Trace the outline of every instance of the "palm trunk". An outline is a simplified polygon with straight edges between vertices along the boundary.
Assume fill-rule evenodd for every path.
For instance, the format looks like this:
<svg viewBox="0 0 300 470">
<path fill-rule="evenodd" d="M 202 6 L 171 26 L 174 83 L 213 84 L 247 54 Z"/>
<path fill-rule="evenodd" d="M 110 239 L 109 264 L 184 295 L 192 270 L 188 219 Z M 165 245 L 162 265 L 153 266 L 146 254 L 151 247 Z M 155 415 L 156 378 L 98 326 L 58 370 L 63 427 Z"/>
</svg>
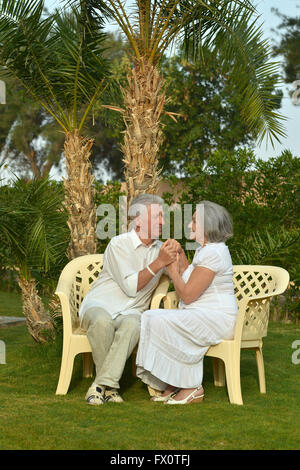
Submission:
<svg viewBox="0 0 300 470">
<path fill-rule="evenodd" d="M 26 321 L 29 332 L 35 341 L 39 343 L 44 343 L 49 341 L 49 339 L 54 339 L 55 331 L 51 317 L 45 309 L 42 301 L 38 294 L 36 286 L 36 281 L 32 277 L 29 281 L 22 277 L 18 277 L 17 280 L 22 292 L 23 308 L 23 313 L 26 318 Z"/>
<path fill-rule="evenodd" d="M 124 155 L 125 171 L 125 177 L 127 188 L 128 203 L 139 194 L 144 192 L 155 194 L 158 187 L 160 170 L 158 170 L 158 154 L 163 138 L 161 128 L 160 118 L 165 102 L 165 93 L 163 90 L 163 80 L 156 67 L 149 63 L 144 59 L 136 60 L 135 67 L 131 69 L 128 75 L 128 87 L 123 91 L 124 105 L 125 110 L 123 115 L 126 127 L 125 131 L 124 142 L 122 149 Z"/>
<path fill-rule="evenodd" d="M 93 185 L 94 178 L 91 172 L 90 151 L 93 144 L 93 140 L 87 140 L 80 136 L 78 131 L 67 133 L 64 148 L 68 179 L 64 179 L 65 197 L 64 204 L 69 213 L 68 224 L 70 231 L 71 238 L 67 253 L 69 260 L 83 255 L 96 253 L 97 248 L 96 225 L 96 209 L 94 199 L 95 191 Z"/>
</svg>

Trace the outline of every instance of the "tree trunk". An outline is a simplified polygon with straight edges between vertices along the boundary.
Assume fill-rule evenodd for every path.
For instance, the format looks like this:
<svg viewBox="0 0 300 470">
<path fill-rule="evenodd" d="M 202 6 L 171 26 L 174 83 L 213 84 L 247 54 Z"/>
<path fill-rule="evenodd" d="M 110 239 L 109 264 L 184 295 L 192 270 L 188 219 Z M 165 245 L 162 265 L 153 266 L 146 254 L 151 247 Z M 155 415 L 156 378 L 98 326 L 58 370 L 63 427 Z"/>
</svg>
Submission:
<svg viewBox="0 0 300 470">
<path fill-rule="evenodd" d="M 27 153 L 25 153 L 26 158 L 29 160 L 33 174 L 35 179 L 39 179 L 44 178 L 49 175 L 51 169 L 53 165 L 52 161 L 48 159 L 46 163 L 40 168 L 36 160 L 36 155 L 35 151 L 32 150 L 31 152 Z"/>
<path fill-rule="evenodd" d="M 71 240 L 67 252 L 69 260 L 79 256 L 96 253 L 97 249 L 96 222 L 96 209 L 94 200 L 95 190 L 93 184 L 94 178 L 91 172 L 90 154 L 90 150 L 93 144 L 93 140 L 87 140 L 80 136 L 78 131 L 67 133 L 64 148 L 68 179 L 64 179 L 65 197 L 64 204 L 69 213 L 68 224 L 70 230 Z"/>
<path fill-rule="evenodd" d="M 32 171 L 35 179 L 41 179 L 42 176 L 41 173 L 40 169 L 36 162 L 36 158 L 35 151 L 32 150 L 31 152 L 25 153 L 25 155 L 29 161 L 31 166 Z"/>
<path fill-rule="evenodd" d="M 135 67 L 128 73 L 128 87 L 123 90 L 124 106 L 125 110 L 123 114 L 126 129 L 122 149 L 124 156 L 123 161 L 125 164 L 125 177 L 127 188 L 128 205 L 131 200 L 139 194 L 144 192 L 156 194 L 161 170 L 158 170 L 158 154 L 163 138 L 161 127 L 160 118 L 165 102 L 165 93 L 163 89 L 164 82 L 156 67 L 148 63 L 147 59 L 136 60 Z"/>
<path fill-rule="evenodd" d="M 31 278 L 29 281 L 22 277 L 18 277 L 17 280 L 22 292 L 23 308 L 23 313 L 26 318 L 26 321 L 29 332 L 35 341 L 39 343 L 45 343 L 52 339 L 53 340 L 55 336 L 55 329 L 51 317 L 45 309 L 42 301 L 38 294 L 35 279 Z"/>
</svg>

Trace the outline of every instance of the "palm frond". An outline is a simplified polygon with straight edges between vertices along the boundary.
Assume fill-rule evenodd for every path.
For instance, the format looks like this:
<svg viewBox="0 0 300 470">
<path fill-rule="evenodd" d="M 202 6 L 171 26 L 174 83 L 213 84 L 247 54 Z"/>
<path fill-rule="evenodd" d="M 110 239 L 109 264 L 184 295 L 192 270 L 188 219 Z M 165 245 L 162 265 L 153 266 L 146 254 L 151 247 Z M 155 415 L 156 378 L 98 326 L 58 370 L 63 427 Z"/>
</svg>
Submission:
<svg viewBox="0 0 300 470">
<path fill-rule="evenodd" d="M 105 37 L 102 31 L 102 23 L 100 18 L 95 19 L 88 8 L 83 8 L 86 2 L 80 2 L 80 6 L 67 11 L 59 11 L 47 18 L 42 17 L 44 0 L 1 0 L 0 5 L 0 56 L 1 76 L 13 75 L 22 85 L 58 122 L 65 131 L 76 128 L 79 111 L 90 105 L 90 101 L 95 99 L 95 91 L 100 92 L 99 84 L 103 84 L 103 79 L 107 79 L 109 72 L 108 62 L 102 56 L 104 49 L 103 44 Z"/>
<path fill-rule="evenodd" d="M 62 206 L 63 190 L 52 186 L 47 178 L 43 180 L 35 180 L 28 183 L 21 179 L 17 179 L 10 191 L 10 196 L 5 207 L 0 207 L 0 218 L 1 222 L 0 233 L 0 238 L 6 247 L 10 248 L 11 263 L 19 268 L 21 272 L 28 273 L 35 269 L 45 273 L 55 265 L 60 263 L 65 258 L 65 254 L 69 240 L 69 230 L 66 223 L 67 213 Z"/>
<path fill-rule="evenodd" d="M 300 232 L 296 230 L 287 230 L 283 228 L 276 233 L 270 228 L 254 232 L 251 236 L 240 245 L 235 247 L 233 253 L 233 260 L 234 264 L 246 264 L 277 265 L 288 269 L 292 266 L 299 255 L 299 251 L 298 249 L 300 238 Z"/>
</svg>

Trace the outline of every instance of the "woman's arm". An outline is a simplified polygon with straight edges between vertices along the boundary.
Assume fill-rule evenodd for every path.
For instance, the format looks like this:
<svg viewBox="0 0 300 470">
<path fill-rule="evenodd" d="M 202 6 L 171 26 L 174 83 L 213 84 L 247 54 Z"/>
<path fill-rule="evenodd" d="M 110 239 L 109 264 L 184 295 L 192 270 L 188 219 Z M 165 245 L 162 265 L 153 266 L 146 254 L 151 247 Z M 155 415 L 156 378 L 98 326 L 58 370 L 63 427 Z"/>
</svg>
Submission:
<svg viewBox="0 0 300 470">
<path fill-rule="evenodd" d="M 183 249 L 181 247 L 181 251 L 179 251 L 179 273 L 180 275 L 186 270 L 189 265 L 189 262 Z"/>
<path fill-rule="evenodd" d="M 189 265 L 189 262 L 184 251 L 179 242 L 173 239 L 169 239 L 166 243 L 171 247 L 175 249 L 179 255 L 179 261 L 178 259 L 179 265 L 179 273 L 181 274 L 186 270 Z"/>
<path fill-rule="evenodd" d="M 214 279 L 215 272 L 207 268 L 201 267 L 195 267 L 191 274 L 187 283 L 184 282 L 179 271 L 179 254 L 177 260 L 166 267 L 169 274 L 172 279 L 174 286 L 178 295 L 183 301 L 186 305 L 194 301 L 204 292 Z"/>
</svg>

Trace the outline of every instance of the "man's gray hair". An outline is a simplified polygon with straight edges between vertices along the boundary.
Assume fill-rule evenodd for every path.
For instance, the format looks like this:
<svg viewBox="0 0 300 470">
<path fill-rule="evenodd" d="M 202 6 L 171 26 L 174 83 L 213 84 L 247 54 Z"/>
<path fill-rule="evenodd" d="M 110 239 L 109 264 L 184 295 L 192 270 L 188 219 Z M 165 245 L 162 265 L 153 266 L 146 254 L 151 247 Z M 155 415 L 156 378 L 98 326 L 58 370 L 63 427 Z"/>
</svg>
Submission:
<svg viewBox="0 0 300 470">
<path fill-rule="evenodd" d="M 131 230 L 131 228 L 135 228 L 135 223 L 133 219 L 137 216 L 141 214 L 142 210 L 149 206 L 153 204 L 157 204 L 162 205 L 164 204 L 164 201 L 160 196 L 153 194 L 144 193 L 139 195 L 132 200 L 128 211 L 128 215 L 131 220 L 130 224 L 129 225 L 129 230 Z"/>
<path fill-rule="evenodd" d="M 230 215 L 226 209 L 222 206 L 213 202 L 204 200 L 198 204 L 203 206 L 204 224 L 204 234 L 208 242 L 224 242 L 228 239 L 233 236 L 233 226 L 232 219 Z"/>
</svg>

